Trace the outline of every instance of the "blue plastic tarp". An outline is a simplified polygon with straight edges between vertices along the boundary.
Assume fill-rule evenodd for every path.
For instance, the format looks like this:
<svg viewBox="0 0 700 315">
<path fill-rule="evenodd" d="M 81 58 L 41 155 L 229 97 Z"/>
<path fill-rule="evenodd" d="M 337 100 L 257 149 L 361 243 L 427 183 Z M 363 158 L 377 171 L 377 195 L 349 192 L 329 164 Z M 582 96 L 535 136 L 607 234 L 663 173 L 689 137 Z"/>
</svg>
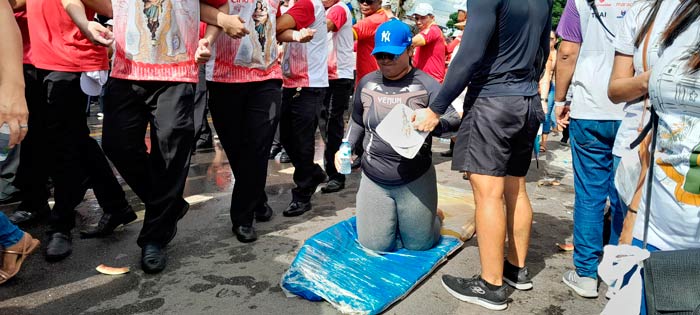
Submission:
<svg viewBox="0 0 700 315">
<path fill-rule="evenodd" d="M 423 279 L 427 276 L 452 253 L 464 244 L 459 239 L 444 235 L 435 247 L 426 251 L 412 251 L 404 249 L 389 253 L 379 253 L 363 248 L 357 240 L 356 222 L 354 217 L 330 227 L 308 239 L 299 251 L 289 269 L 282 277 L 281 286 L 288 295 L 296 295 L 312 301 L 326 300 L 343 313 L 362 314 L 378 314 L 405 296 Z"/>
</svg>

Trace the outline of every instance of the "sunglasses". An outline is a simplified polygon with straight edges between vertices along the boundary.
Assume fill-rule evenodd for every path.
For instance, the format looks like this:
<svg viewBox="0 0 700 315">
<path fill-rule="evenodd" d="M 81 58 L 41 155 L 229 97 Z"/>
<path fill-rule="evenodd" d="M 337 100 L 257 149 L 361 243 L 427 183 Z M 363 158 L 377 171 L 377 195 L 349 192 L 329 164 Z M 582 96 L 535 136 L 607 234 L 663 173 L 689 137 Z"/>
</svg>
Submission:
<svg viewBox="0 0 700 315">
<path fill-rule="evenodd" d="M 372 5 L 375 1 L 376 0 L 360 0 L 357 2 L 362 3 L 368 5 Z"/>
<path fill-rule="evenodd" d="M 374 54 L 375 59 L 378 60 L 383 60 L 388 59 L 392 61 L 394 61 L 398 60 L 401 55 L 402 54 L 394 54 L 382 52 L 380 53 Z"/>
</svg>

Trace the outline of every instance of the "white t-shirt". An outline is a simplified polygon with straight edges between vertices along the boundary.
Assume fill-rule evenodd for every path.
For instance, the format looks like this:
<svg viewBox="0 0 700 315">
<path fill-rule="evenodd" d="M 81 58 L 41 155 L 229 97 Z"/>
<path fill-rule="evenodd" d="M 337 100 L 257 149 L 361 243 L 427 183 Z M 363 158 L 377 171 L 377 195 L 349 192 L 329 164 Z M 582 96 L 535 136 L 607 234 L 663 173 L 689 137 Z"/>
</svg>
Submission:
<svg viewBox="0 0 700 315">
<path fill-rule="evenodd" d="M 328 62 L 328 71 L 329 79 L 333 80 L 338 79 L 354 79 L 355 59 L 353 51 L 354 43 L 352 27 L 352 16 L 350 11 L 344 1 L 339 1 L 326 11 L 326 18 L 335 24 L 337 31 L 328 34 L 328 47 L 329 51 Z"/>
<path fill-rule="evenodd" d="M 295 20 L 297 29 L 307 28 L 314 29 L 316 32 L 310 42 L 304 43 L 292 42 L 288 43 L 284 43 L 284 53 L 282 62 L 283 80 L 283 87 L 288 88 L 311 87 L 328 87 L 328 67 L 327 62 L 328 54 L 327 29 L 325 9 L 320 0 L 297 0 L 293 6 L 285 13 L 291 15 Z"/>
<path fill-rule="evenodd" d="M 700 71 L 690 72 L 688 68 L 688 59 L 690 52 L 700 40 L 700 21 L 696 21 L 674 41 L 673 45 L 663 50 L 652 71 L 649 86 L 650 101 L 659 115 L 659 122 L 652 191 L 650 225 L 648 243 L 664 250 L 674 250 L 694 248 L 700 248 L 700 168 L 699 164 L 700 148 Z M 634 231 L 634 238 L 643 239 L 646 192 L 644 191 Z"/>
<path fill-rule="evenodd" d="M 643 60 L 644 40 L 640 43 L 638 48 L 634 45 L 637 35 L 644 24 L 654 1 L 644 0 L 635 3 L 626 14 L 614 42 L 615 49 L 619 53 L 633 56 L 633 63 L 636 77 L 644 72 Z M 648 123 L 650 114 L 643 115 L 645 122 L 641 122 L 644 104 L 644 100 L 635 100 L 625 104 L 624 109 L 625 114 L 617 133 L 612 153 L 617 156 L 622 156 L 626 151 L 630 151 L 629 144 L 639 136 L 638 128 Z M 655 20 L 650 36 L 650 42 L 647 49 L 647 65 L 649 70 L 658 61 L 660 44 L 659 39 L 679 2 L 678 0 L 668 0 L 663 2 Z"/>
</svg>

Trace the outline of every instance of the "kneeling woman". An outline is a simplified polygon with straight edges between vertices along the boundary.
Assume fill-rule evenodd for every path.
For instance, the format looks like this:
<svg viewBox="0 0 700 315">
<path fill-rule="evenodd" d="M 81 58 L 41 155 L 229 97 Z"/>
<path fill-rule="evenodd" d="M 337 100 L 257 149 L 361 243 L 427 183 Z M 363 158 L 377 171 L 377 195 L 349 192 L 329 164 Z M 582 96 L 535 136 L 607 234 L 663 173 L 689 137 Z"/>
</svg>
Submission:
<svg viewBox="0 0 700 315">
<path fill-rule="evenodd" d="M 381 70 L 363 76 L 356 89 L 348 139 L 352 146 L 359 141 L 363 141 L 362 176 L 356 199 L 357 211 L 357 229 L 359 242 L 367 248 L 377 251 L 393 251 L 402 247 L 411 250 L 427 250 L 434 246 L 440 238 L 441 221 L 437 214 L 437 198 L 436 175 L 431 156 L 431 136 L 427 138 L 418 152 L 412 159 L 405 158 L 394 150 L 391 145 L 379 136 L 376 129 L 394 107 L 403 104 L 413 109 L 428 107 L 430 100 L 435 97 L 440 87 L 437 81 L 422 71 L 412 67 L 410 60 L 413 54 L 411 47 L 412 35 L 407 25 L 397 20 L 391 20 L 381 25 L 376 32 L 373 54 Z M 457 114 L 453 113 L 449 116 L 455 118 L 453 124 L 459 123 Z M 339 154 L 336 154 L 336 165 L 339 165 Z M 410 120 L 404 123 L 410 125 Z M 447 121 L 441 121 L 447 126 Z"/>
</svg>

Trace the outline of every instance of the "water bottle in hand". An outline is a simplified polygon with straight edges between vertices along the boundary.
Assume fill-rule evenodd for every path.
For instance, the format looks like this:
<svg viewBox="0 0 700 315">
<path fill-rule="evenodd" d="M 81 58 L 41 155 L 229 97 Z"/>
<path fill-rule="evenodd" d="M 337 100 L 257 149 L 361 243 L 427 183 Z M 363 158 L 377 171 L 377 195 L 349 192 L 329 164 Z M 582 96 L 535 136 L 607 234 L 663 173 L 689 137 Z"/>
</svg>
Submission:
<svg viewBox="0 0 700 315">
<path fill-rule="evenodd" d="M 343 141 L 339 149 L 340 153 L 340 166 L 339 173 L 347 175 L 351 173 L 351 166 L 352 162 L 351 159 L 352 153 L 352 149 L 350 144 L 347 139 L 343 139 Z"/>
<path fill-rule="evenodd" d="M 10 151 L 9 145 L 10 135 L 10 129 L 8 124 L 4 123 L 0 128 L 0 161 L 5 161 Z"/>
</svg>

